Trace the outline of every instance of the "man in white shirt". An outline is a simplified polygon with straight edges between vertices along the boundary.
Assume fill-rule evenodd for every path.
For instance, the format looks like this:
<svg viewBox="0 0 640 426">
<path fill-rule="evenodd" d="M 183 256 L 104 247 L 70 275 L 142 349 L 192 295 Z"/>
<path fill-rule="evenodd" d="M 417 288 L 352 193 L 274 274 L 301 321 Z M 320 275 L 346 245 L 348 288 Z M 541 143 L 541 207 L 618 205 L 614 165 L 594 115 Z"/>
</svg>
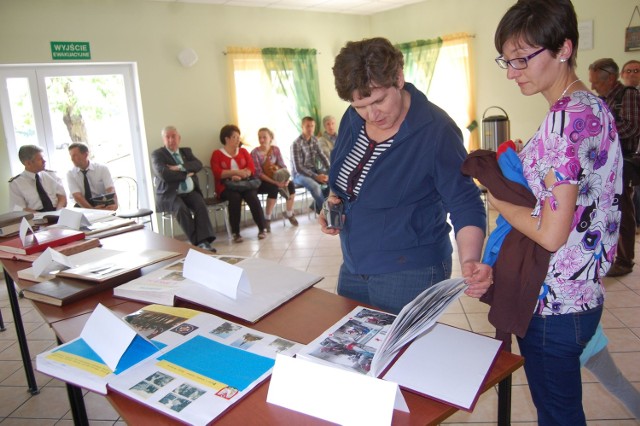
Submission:
<svg viewBox="0 0 640 426">
<path fill-rule="evenodd" d="M 23 172 L 9 180 L 10 198 L 12 209 L 36 212 L 42 212 L 58 210 L 67 206 L 66 194 L 61 181 L 54 171 L 45 170 L 46 162 L 42 154 L 43 149 L 35 145 L 26 145 L 19 149 L 18 156 L 25 168 Z"/>
<path fill-rule="evenodd" d="M 98 209 L 117 210 L 118 207 L 114 184 L 109 170 L 107 166 L 95 162 L 89 161 L 89 149 L 84 143 L 73 143 L 68 148 L 74 168 L 67 173 L 67 180 L 69 189 L 77 207 Z M 103 195 L 114 193 L 112 200 L 105 204 L 91 200 Z"/>
</svg>

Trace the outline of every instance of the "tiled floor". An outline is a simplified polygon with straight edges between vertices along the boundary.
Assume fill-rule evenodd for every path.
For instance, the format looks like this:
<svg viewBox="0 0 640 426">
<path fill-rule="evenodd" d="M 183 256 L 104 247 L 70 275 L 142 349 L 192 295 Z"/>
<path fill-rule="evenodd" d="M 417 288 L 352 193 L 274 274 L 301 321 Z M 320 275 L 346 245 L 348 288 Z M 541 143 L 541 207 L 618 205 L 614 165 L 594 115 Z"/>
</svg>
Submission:
<svg viewBox="0 0 640 426">
<path fill-rule="evenodd" d="M 61 382 L 36 373 L 36 377 L 41 390 L 40 395 L 32 396 L 28 393 L 5 287 L 3 281 L 0 293 L 0 306 L 6 325 L 6 331 L 0 333 L 0 424 L 5 425 L 59 425 L 72 424 L 66 392 Z M 338 238 L 322 234 L 313 217 L 301 215 L 299 228 L 284 226 L 281 220 L 272 221 L 272 232 L 266 240 L 258 241 L 256 227 L 243 229 L 244 243 L 233 244 L 224 240 L 215 244 L 220 254 L 230 253 L 267 258 L 286 265 L 326 276 L 317 286 L 328 291 L 335 291 L 337 275 L 341 260 Z M 640 267 L 632 274 L 618 279 L 606 278 L 607 296 L 603 325 L 609 338 L 609 350 L 622 372 L 640 389 Z M 583 370 L 584 403 L 589 425 L 634 425 L 638 424 L 624 407 L 606 391 L 588 371 Z M 486 319 L 487 307 L 474 299 L 464 296 L 447 310 L 440 321 L 488 335 L 493 335 L 493 329 Z M 28 300 L 20 300 L 24 323 L 32 357 L 55 344 L 53 333 L 43 322 Z M 512 424 L 535 425 L 536 417 L 523 371 L 519 370 L 514 376 L 513 385 Z M 482 395 L 473 413 L 459 412 L 447 420 L 447 424 L 491 425 L 496 423 L 497 392 L 491 391 Z M 89 392 L 85 397 L 89 417 L 92 425 L 124 424 L 105 399 Z"/>
</svg>

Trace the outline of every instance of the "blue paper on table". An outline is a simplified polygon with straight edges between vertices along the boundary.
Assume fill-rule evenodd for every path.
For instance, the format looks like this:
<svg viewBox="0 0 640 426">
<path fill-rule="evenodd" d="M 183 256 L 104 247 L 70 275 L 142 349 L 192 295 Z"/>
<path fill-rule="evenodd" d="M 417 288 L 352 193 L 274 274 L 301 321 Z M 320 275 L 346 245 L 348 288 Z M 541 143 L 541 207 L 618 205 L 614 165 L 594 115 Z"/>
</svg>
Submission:
<svg viewBox="0 0 640 426">
<path fill-rule="evenodd" d="M 157 359 L 164 360 L 211 379 L 218 381 L 242 391 L 274 366 L 275 361 L 273 359 L 258 355 L 217 342 L 202 336 L 197 336 L 171 350 Z"/>
<path fill-rule="evenodd" d="M 114 373 L 118 374 L 153 354 L 166 345 L 158 342 L 153 343 L 136 334 L 130 345 L 121 358 Z M 102 359 L 82 338 L 78 339 L 61 346 L 53 352 L 60 351 L 75 355 L 102 364 L 106 364 Z"/>
</svg>

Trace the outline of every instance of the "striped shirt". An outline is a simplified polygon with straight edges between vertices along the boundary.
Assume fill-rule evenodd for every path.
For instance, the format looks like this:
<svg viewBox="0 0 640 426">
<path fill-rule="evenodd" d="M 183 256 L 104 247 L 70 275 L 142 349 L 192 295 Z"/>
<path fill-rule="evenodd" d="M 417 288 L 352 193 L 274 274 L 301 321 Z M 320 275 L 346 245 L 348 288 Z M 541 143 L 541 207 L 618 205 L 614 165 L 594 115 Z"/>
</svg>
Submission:
<svg viewBox="0 0 640 426">
<path fill-rule="evenodd" d="M 358 136 L 356 143 L 352 149 L 347 155 L 337 177 L 336 184 L 339 188 L 349 195 L 350 200 L 354 200 L 358 195 L 364 181 L 367 175 L 376 160 L 384 151 L 390 147 L 393 142 L 392 138 L 380 143 L 370 140 L 367 135 L 365 129 L 365 125 L 363 125 Z"/>
</svg>

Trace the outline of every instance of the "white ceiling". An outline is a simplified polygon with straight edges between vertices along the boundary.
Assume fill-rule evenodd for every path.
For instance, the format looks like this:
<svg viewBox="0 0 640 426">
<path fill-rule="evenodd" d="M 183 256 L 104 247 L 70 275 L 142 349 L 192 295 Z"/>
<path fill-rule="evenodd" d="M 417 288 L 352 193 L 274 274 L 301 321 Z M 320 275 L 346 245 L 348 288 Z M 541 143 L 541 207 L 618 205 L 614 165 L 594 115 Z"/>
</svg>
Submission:
<svg viewBox="0 0 640 426">
<path fill-rule="evenodd" d="M 402 7 L 402 6 L 419 2 L 424 0 L 155 0 L 159 1 L 210 4 L 232 6 L 259 7 L 281 9 L 300 10 L 314 12 L 341 13 L 363 15 L 369 15 Z"/>
</svg>

